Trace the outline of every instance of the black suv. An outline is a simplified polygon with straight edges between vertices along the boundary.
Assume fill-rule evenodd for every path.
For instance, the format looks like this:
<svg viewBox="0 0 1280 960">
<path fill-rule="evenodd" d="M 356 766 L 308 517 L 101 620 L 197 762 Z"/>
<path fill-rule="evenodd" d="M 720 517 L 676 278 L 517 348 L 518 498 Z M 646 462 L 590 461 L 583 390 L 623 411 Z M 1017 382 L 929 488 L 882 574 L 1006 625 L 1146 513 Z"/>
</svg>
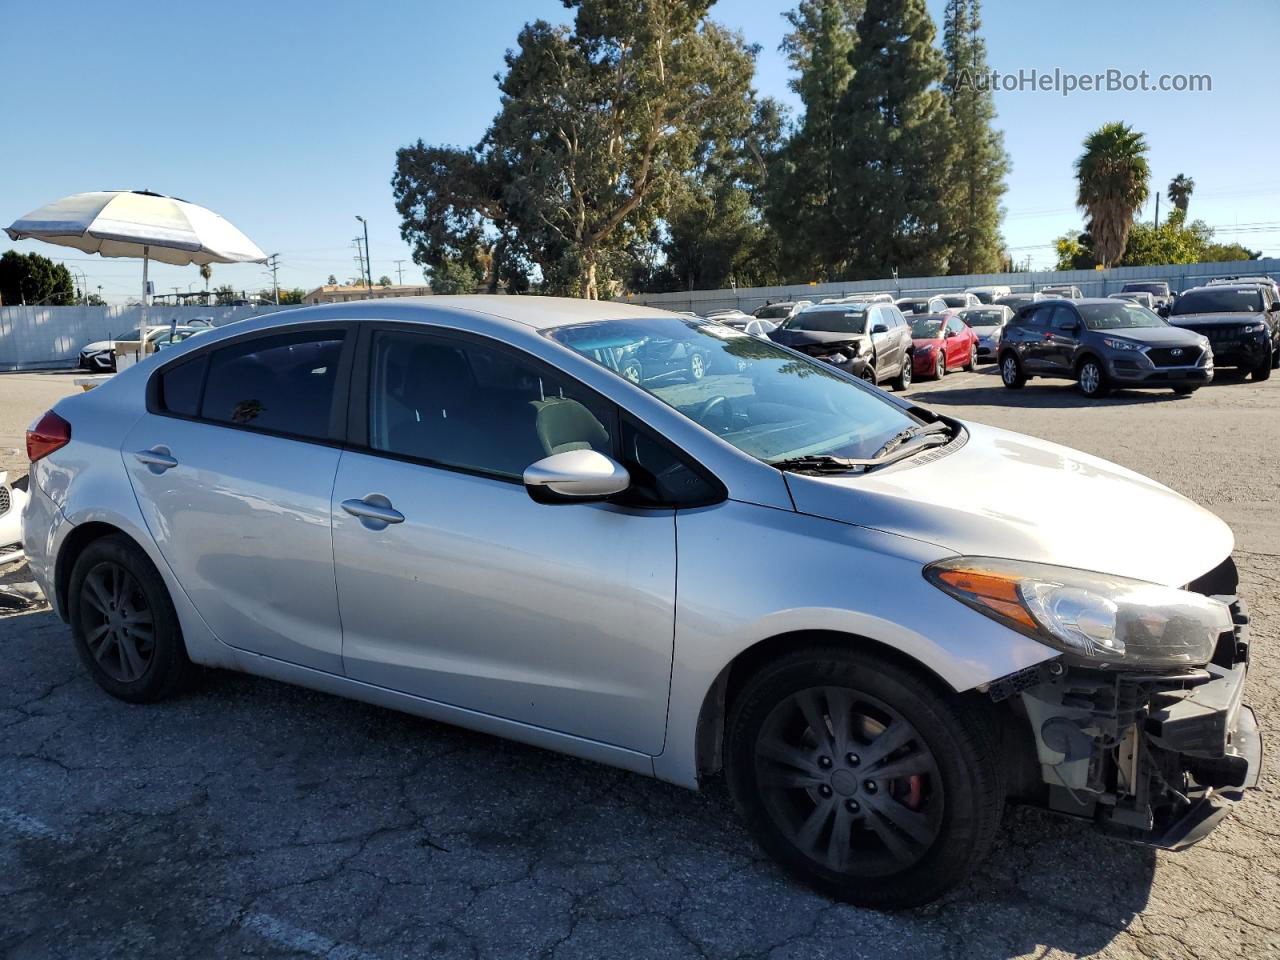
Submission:
<svg viewBox="0 0 1280 960">
<path fill-rule="evenodd" d="M 1267 380 L 1280 361 L 1280 302 L 1276 299 L 1273 286 L 1242 281 L 1239 285 L 1214 284 L 1185 291 L 1174 303 L 1168 320 L 1178 327 L 1204 335 L 1211 341 L 1215 362 L 1220 366 L 1236 367 L 1250 372 L 1254 380 Z"/>
<path fill-rule="evenodd" d="M 1075 301 L 1047 300 L 1024 307 L 1003 329 L 998 358 L 1003 385 L 1012 389 L 1020 388 L 1033 376 L 1076 378 L 1082 393 L 1091 398 L 1104 397 L 1112 387 L 1166 387 L 1185 395 L 1213 379 L 1214 355 L 1205 336 L 1174 327 L 1151 311 L 1126 301 L 1094 298 Z"/>
</svg>

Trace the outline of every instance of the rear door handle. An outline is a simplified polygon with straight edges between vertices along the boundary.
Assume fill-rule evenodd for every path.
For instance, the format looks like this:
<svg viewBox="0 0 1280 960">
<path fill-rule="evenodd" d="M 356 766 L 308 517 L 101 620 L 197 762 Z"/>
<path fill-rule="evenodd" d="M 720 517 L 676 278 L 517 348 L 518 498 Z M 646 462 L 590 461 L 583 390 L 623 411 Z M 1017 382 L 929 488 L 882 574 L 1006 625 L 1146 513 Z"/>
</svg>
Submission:
<svg viewBox="0 0 1280 960">
<path fill-rule="evenodd" d="M 166 446 L 157 445 L 150 449 L 137 451 L 134 455 L 137 460 L 146 465 L 154 473 L 159 474 L 178 466 L 178 460 L 172 456 L 171 451 Z"/>
<path fill-rule="evenodd" d="M 347 513 L 364 521 L 371 521 L 375 529 L 382 529 L 375 524 L 385 525 L 402 523 L 405 519 L 404 515 L 394 509 L 387 498 L 378 494 L 371 494 L 362 499 L 350 499 L 342 501 L 341 506 Z"/>
</svg>

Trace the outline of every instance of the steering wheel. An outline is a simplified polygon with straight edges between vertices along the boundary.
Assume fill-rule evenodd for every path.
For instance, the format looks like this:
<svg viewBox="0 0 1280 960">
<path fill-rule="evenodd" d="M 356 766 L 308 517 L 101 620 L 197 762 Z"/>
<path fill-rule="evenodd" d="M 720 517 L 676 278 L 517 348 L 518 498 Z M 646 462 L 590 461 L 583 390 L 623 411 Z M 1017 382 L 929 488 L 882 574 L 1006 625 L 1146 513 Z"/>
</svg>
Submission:
<svg viewBox="0 0 1280 960">
<path fill-rule="evenodd" d="M 707 421 L 715 417 L 720 417 L 723 421 L 722 427 L 727 430 L 732 424 L 733 411 L 727 397 L 723 395 L 717 395 L 710 398 L 701 404 L 693 415 L 694 420 L 711 429 L 711 425 Z"/>
</svg>

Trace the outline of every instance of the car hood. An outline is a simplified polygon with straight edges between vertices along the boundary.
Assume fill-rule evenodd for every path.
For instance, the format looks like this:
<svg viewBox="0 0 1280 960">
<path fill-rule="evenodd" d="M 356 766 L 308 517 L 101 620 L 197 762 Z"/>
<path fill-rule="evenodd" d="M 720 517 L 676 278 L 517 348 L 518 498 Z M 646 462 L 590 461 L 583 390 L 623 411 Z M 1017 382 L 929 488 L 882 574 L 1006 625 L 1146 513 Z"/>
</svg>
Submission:
<svg viewBox="0 0 1280 960">
<path fill-rule="evenodd" d="M 1171 326 L 1161 326 L 1159 327 L 1146 327 L 1124 328 L 1090 331 L 1094 336 L 1130 340 L 1147 345 L 1164 346 L 1195 346 L 1200 344 L 1200 336 L 1194 332 Z"/>
<path fill-rule="evenodd" d="M 935 338 L 913 338 L 913 346 L 918 347 L 940 347 L 943 341 L 940 336 Z"/>
<path fill-rule="evenodd" d="M 862 476 L 815 476 L 787 473 L 787 479 L 797 511 L 929 542 L 960 554 L 1034 561 L 1113 574 L 1179 587 L 1212 569 L 1233 551 L 1234 537 L 1227 525 L 1213 514 L 1165 486 L 1118 465 L 1060 445 L 984 425 L 965 423 L 969 437 L 918 458 Z"/>
<path fill-rule="evenodd" d="M 970 328 L 978 335 L 983 337 L 991 335 L 1002 328 L 1000 325 L 975 325 L 969 324 Z"/>
<path fill-rule="evenodd" d="M 81 353 L 95 353 L 114 348 L 114 341 L 110 340 L 105 340 L 87 344 L 82 349 Z"/>
<path fill-rule="evenodd" d="M 818 346 L 830 344 L 840 344 L 851 343 L 866 340 L 866 335 L 846 332 L 835 332 L 796 330 L 781 328 L 768 333 L 770 339 L 782 345 L 797 348 L 808 346 Z"/>
<path fill-rule="evenodd" d="M 1200 326 L 1238 326 L 1260 321 L 1265 322 L 1265 315 L 1257 312 L 1242 312 L 1233 312 L 1192 314 L 1179 314 L 1168 318 L 1169 323 L 1176 325 L 1186 324 Z"/>
</svg>

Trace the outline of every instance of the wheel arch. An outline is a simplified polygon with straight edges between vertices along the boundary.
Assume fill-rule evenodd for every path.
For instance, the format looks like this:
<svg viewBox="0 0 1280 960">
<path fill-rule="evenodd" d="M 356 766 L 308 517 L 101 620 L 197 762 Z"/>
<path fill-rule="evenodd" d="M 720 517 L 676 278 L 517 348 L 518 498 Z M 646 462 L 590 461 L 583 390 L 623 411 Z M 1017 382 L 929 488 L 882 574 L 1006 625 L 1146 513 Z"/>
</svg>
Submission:
<svg viewBox="0 0 1280 960">
<path fill-rule="evenodd" d="M 834 646 L 871 653 L 913 672 L 944 696 L 956 694 L 955 688 L 922 661 L 886 643 L 858 634 L 826 629 L 792 631 L 774 635 L 743 649 L 729 661 L 716 677 L 705 694 L 699 711 L 695 734 L 695 762 L 698 779 L 718 772 L 722 768 L 726 721 L 735 697 L 751 676 L 765 665 L 785 655 L 807 647 Z"/>
<path fill-rule="evenodd" d="M 92 543 L 109 536 L 119 535 L 128 539 L 141 549 L 142 545 L 123 529 L 105 521 L 92 521 L 72 526 L 60 546 L 56 557 L 54 569 L 55 607 L 64 621 L 69 619 L 67 597 L 72 570 L 81 555 Z"/>
</svg>

